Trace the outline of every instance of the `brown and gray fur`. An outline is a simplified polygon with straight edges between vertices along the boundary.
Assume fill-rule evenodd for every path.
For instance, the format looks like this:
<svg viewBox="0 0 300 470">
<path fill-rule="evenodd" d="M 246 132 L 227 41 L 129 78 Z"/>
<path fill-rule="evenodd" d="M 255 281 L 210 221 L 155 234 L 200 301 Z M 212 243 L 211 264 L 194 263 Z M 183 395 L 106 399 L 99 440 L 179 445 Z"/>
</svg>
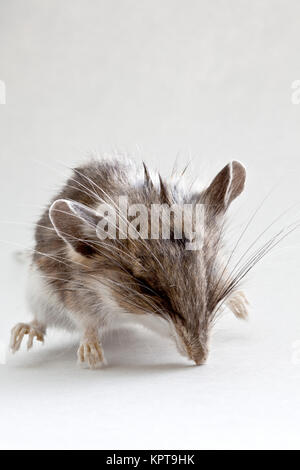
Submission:
<svg viewBox="0 0 300 470">
<path fill-rule="evenodd" d="M 180 183 L 163 181 L 160 175 L 151 173 L 145 165 L 137 165 L 130 161 L 115 159 L 93 159 L 87 164 L 73 170 L 73 174 L 53 200 L 36 225 L 35 237 L 36 243 L 31 266 L 28 299 L 35 320 L 29 324 L 18 324 L 12 331 L 11 347 L 13 351 L 18 350 L 25 334 L 29 334 L 28 347 L 32 346 L 34 336 L 41 342 L 48 326 L 56 326 L 80 331 L 81 341 L 78 353 L 79 361 L 93 367 L 103 364 L 104 358 L 101 343 L 101 336 L 104 331 L 124 322 L 130 321 L 139 322 L 165 336 L 172 336 L 180 352 L 199 365 L 206 362 L 210 332 L 216 318 L 225 303 L 240 318 L 246 317 L 246 300 L 238 288 L 239 283 L 232 278 L 223 259 L 224 222 L 229 204 L 243 191 L 245 180 L 245 168 L 238 162 L 233 162 L 224 167 L 207 187 L 200 192 L 183 190 Z M 140 238 L 112 239 L 100 240 L 96 233 L 96 226 L 101 217 L 96 208 L 104 202 L 116 208 L 120 195 L 127 195 L 129 204 L 142 203 L 150 210 L 151 204 L 205 204 L 205 217 L 204 238 L 202 248 L 196 251 L 186 250 L 184 240 L 175 238 L 172 234 L 175 230 L 173 218 L 170 239 L 144 240 Z M 130 227 L 130 219 L 125 223 Z"/>
</svg>

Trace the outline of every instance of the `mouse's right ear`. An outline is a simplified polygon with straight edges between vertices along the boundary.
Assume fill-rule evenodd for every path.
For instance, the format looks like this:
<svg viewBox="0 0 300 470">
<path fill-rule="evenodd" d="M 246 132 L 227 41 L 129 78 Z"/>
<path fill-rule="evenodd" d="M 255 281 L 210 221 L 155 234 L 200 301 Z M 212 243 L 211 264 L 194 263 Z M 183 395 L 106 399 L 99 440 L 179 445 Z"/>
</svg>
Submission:
<svg viewBox="0 0 300 470">
<path fill-rule="evenodd" d="M 246 171 L 244 166 L 239 161 L 233 161 L 228 164 L 218 173 L 204 193 L 204 202 L 212 207 L 217 214 L 224 213 L 235 198 L 240 195 L 244 188 L 246 176 Z"/>
<path fill-rule="evenodd" d="M 49 210 L 49 215 L 51 222 L 57 233 L 64 241 L 76 251 L 84 255 L 90 255 L 93 251 L 92 241 L 95 237 L 97 224 L 101 220 L 101 216 L 92 209 L 80 203 L 71 200 L 59 199 L 52 204 Z"/>
</svg>

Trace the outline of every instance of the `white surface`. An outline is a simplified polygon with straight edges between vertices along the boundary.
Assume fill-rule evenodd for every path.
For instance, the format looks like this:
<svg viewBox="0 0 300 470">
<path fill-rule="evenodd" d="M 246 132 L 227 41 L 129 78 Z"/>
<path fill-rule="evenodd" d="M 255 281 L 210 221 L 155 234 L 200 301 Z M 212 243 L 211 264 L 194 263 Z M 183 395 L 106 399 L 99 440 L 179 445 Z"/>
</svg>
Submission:
<svg viewBox="0 0 300 470">
<path fill-rule="evenodd" d="M 31 227 L 43 206 L 63 179 L 65 171 L 59 162 L 72 165 L 91 149 L 110 150 L 114 145 L 133 152 L 169 174 L 178 151 L 178 164 L 183 167 L 191 154 L 194 174 L 207 179 L 232 158 L 240 159 L 248 168 L 247 192 L 232 210 L 233 222 L 229 238 L 236 239 L 252 212 L 273 186 L 274 190 L 251 225 L 243 243 L 244 248 L 283 210 L 299 201 L 299 139 L 300 107 L 291 103 L 291 84 L 299 78 L 300 4 L 294 1 L 138 1 L 20 0 L 0 3 L 0 79 L 6 83 L 6 105 L 0 105 L 1 213 L 1 294 L 0 340 L 6 344 L 9 328 L 17 321 L 27 320 L 24 299 L 25 270 L 13 260 L 11 253 L 17 246 L 31 246 Z M 106 340 L 105 349 L 110 367 L 92 373 L 75 367 L 76 339 L 52 331 L 45 345 L 28 354 L 24 351 L 0 366 L 0 448 L 299 448 L 300 420 L 300 330 L 298 292 L 299 280 L 299 231 L 281 245 L 251 276 L 246 287 L 252 306 L 249 323 L 240 323 L 229 315 L 220 321 L 215 330 L 208 365 L 195 368 L 179 357 L 173 346 L 141 331 L 119 332 Z M 299 218 L 299 205 L 276 225 L 292 222 Z M 1 346 L 0 363 L 4 360 Z"/>
</svg>

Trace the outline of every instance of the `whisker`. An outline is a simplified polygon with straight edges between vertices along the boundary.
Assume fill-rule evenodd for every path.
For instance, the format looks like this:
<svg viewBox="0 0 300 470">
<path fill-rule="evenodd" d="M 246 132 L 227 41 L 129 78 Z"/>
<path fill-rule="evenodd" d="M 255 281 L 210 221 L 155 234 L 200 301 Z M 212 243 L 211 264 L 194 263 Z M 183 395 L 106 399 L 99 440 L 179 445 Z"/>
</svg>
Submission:
<svg viewBox="0 0 300 470">
<path fill-rule="evenodd" d="M 233 290 L 249 272 L 254 266 L 272 250 L 288 236 L 297 229 L 300 225 L 298 221 L 290 225 L 286 228 L 292 227 L 291 226 L 297 224 L 292 228 L 290 228 L 283 236 L 282 233 L 286 230 L 283 229 L 275 235 L 258 250 L 246 263 L 232 280 L 228 287 L 226 289 L 226 293 Z"/>
<path fill-rule="evenodd" d="M 230 280 L 239 266 L 241 262 L 249 252 L 268 230 L 279 220 L 291 210 L 291 209 L 296 206 L 294 205 L 284 211 L 275 218 L 256 238 L 250 245 L 240 258 L 231 271 L 228 276 L 224 283 L 226 284 L 228 280 Z M 250 255 L 250 257 L 247 262 L 246 260 L 246 266 L 248 263 L 250 258 L 251 261 L 253 255 L 256 256 L 256 255 L 260 249 L 252 255 Z M 279 236 L 281 234 L 283 229 L 279 232 L 279 233 L 275 235 L 275 237 Z M 266 242 L 268 244 L 272 239 L 273 241 L 273 236 L 271 239 Z M 262 248 L 265 246 L 263 244 Z"/>
<path fill-rule="evenodd" d="M 234 246 L 221 274 L 217 283 L 216 288 L 217 289 L 230 262 L 235 253 L 237 248 L 239 244 L 243 238 L 249 227 L 261 209 L 263 205 L 270 196 L 273 191 L 274 191 L 274 186 L 267 194 L 259 205 L 258 207 L 251 216 L 244 229 L 243 229 Z"/>
</svg>

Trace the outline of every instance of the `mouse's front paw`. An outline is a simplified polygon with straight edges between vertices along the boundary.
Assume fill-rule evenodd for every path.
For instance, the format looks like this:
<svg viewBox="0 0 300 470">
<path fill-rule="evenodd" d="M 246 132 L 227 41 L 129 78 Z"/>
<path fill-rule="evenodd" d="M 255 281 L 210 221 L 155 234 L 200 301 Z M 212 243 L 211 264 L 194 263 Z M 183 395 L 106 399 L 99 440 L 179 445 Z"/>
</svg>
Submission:
<svg viewBox="0 0 300 470">
<path fill-rule="evenodd" d="M 88 365 L 90 369 L 94 369 L 99 368 L 105 365 L 106 363 L 100 343 L 96 341 L 86 341 L 81 343 L 77 353 L 78 363 L 82 365 Z"/>
<path fill-rule="evenodd" d="M 41 342 L 44 342 L 44 331 L 41 329 L 31 324 L 19 323 L 11 330 L 10 350 L 14 353 L 19 350 L 25 335 L 28 335 L 27 348 L 28 350 L 32 348 L 34 338 Z"/>
</svg>

